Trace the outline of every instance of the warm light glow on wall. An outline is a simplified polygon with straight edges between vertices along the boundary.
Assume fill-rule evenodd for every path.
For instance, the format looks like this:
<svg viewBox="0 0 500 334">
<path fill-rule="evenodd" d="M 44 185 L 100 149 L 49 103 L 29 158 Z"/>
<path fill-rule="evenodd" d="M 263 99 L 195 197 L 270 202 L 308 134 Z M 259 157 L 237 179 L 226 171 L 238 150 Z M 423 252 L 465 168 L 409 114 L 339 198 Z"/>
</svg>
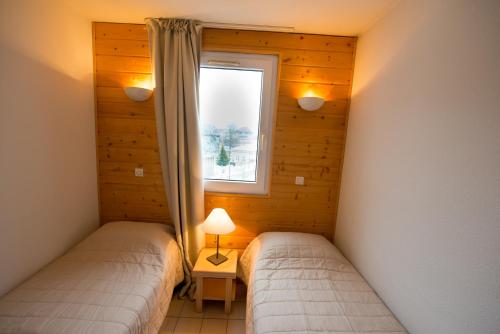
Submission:
<svg viewBox="0 0 500 334">
<path fill-rule="evenodd" d="M 309 89 L 309 91 L 308 89 L 302 97 L 317 97 L 317 96 L 312 89 Z"/>
<path fill-rule="evenodd" d="M 308 89 L 302 96 L 297 99 L 299 106 L 304 110 L 309 111 L 313 111 L 317 110 L 322 107 L 324 103 L 324 99 L 321 97 L 317 96 L 313 90 L 312 89 Z"/>
<path fill-rule="evenodd" d="M 130 99 L 134 101 L 139 102 L 147 100 L 151 96 L 154 89 L 154 84 L 153 86 L 152 80 L 148 79 L 144 80 L 140 80 L 135 78 L 130 80 L 130 84 L 123 87 L 126 94 Z"/>
<path fill-rule="evenodd" d="M 146 80 L 148 81 L 135 81 L 130 85 L 128 86 L 138 87 L 150 90 L 153 90 L 154 88 L 154 86 L 151 80 Z"/>
</svg>

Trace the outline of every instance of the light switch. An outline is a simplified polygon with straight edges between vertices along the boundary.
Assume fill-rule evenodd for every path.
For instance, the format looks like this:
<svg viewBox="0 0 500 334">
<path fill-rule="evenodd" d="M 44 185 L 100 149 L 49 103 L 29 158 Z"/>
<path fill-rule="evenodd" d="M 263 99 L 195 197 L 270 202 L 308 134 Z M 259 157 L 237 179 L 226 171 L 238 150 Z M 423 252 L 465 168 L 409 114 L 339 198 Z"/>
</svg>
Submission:
<svg viewBox="0 0 500 334">
<path fill-rule="evenodd" d="M 302 185 L 300 186 L 304 185 L 304 177 L 302 176 L 296 176 L 295 180 L 295 184 L 298 185 Z"/>
<path fill-rule="evenodd" d="M 135 168 L 135 176 L 138 177 L 142 177 L 144 176 L 144 172 L 143 168 Z"/>
</svg>

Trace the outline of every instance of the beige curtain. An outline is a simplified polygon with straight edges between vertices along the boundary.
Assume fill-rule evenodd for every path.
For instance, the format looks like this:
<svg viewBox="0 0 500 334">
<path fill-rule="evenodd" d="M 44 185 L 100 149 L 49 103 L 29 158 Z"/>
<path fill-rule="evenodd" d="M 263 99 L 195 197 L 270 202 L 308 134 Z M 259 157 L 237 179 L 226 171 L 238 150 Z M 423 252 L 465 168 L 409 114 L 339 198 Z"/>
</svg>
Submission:
<svg viewBox="0 0 500 334">
<path fill-rule="evenodd" d="M 158 140 L 163 177 L 170 214 L 175 226 L 177 239 L 184 258 L 185 285 L 181 293 L 189 292 L 191 296 L 194 288 L 191 279 L 192 265 L 204 244 L 204 235 L 200 228 L 204 218 L 204 197 L 201 152 L 201 138 L 199 128 L 198 95 L 201 42 L 201 26 L 196 21 L 181 19 L 153 19 L 146 19 L 147 25 L 155 86 L 154 98 Z"/>
</svg>

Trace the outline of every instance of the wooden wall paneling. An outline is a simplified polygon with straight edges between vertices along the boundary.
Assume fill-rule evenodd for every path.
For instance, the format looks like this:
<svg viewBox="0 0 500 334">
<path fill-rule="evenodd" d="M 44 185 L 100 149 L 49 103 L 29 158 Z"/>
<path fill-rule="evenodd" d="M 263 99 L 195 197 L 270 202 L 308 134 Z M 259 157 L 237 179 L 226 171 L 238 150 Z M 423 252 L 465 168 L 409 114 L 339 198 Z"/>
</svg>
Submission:
<svg viewBox="0 0 500 334">
<path fill-rule="evenodd" d="M 150 73 L 132 73 L 116 72 L 110 71 L 108 72 L 104 71 L 102 72 L 96 73 L 96 77 L 98 82 L 98 87 L 122 87 L 125 85 L 129 84 L 145 82 L 149 82 L 152 78 Z"/>
<path fill-rule="evenodd" d="M 94 99 L 94 118 L 96 150 L 95 154 L 96 160 L 97 184 L 98 194 L 98 209 L 100 217 L 100 221 L 102 225 L 102 213 L 101 196 L 102 191 L 101 186 L 99 170 L 100 170 L 99 147 L 98 143 L 99 141 L 99 133 L 97 129 L 99 125 L 97 116 L 98 114 L 97 83 L 96 60 L 96 52 L 95 54 L 96 46 L 96 26 L 93 22 L 92 27 L 92 47 L 94 52 L 92 57 L 93 65 L 93 75 L 94 83 L 93 81 Z"/>
<path fill-rule="evenodd" d="M 281 80 L 302 83 L 317 83 L 337 85 L 350 85 L 351 81 L 351 69 L 342 69 L 322 67 L 318 67 L 294 65 L 283 64 L 281 70 Z"/>
<path fill-rule="evenodd" d="M 205 29 L 203 33 L 203 49 L 216 51 L 253 52 L 280 55 L 280 76 L 277 103 L 276 126 L 274 130 L 271 190 L 269 196 L 253 196 L 209 193 L 205 194 L 205 210 L 207 215 L 213 207 L 224 207 L 238 226 L 231 235 L 221 236 L 222 246 L 243 250 L 256 234 L 266 231 L 298 231 L 321 234 L 332 239 L 335 224 L 348 110 L 349 106 L 356 38 L 318 35 L 211 29 Z M 125 97 L 122 86 L 151 81 L 151 68 L 145 24 L 94 23 L 94 53 L 95 63 L 97 134 L 101 215 L 102 222 L 125 219 L 170 223 L 161 174 L 154 118 L 153 100 L 137 103 Z M 324 106 L 316 112 L 307 112 L 300 109 L 295 101 L 309 91 L 326 99 Z M 135 178 L 133 171 L 139 166 L 144 168 L 145 178 Z M 305 176 L 305 186 L 295 186 L 295 176 Z M 207 236 L 207 245 L 214 246 L 214 237 Z"/>
<path fill-rule="evenodd" d="M 153 99 L 143 102 L 132 102 L 123 92 L 123 87 L 151 81 L 151 68 L 146 30 L 144 25 L 104 23 L 94 23 L 94 47 L 96 94 L 97 135 L 97 145 L 99 161 L 99 176 L 101 215 L 101 222 L 123 219 L 166 223 L 170 223 L 168 208 L 164 193 L 159 159 L 153 103 Z M 134 170 L 137 166 L 144 169 L 144 177 L 135 177 Z"/>
<path fill-rule="evenodd" d="M 258 198 L 211 194 L 206 196 L 206 209 L 207 213 L 214 207 L 221 206 L 226 208 L 239 228 L 230 236 L 225 236 L 222 240 L 232 247 L 244 247 L 251 238 L 257 233 L 274 230 L 318 233 L 332 239 L 336 216 L 340 169 L 340 165 L 344 148 L 347 109 L 349 104 L 356 38 L 328 36 L 205 29 L 203 44 L 206 49 L 225 51 L 251 50 L 278 51 L 281 56 L 281 70 L 276 127 L 274 135 L 273 172 L 270 198 Z M 307 91 L 311 91 L 327 100 L 323 108 L 316 112 L 308 113 L 300 109 L 297 105 L 296 99 L 304 95 Z M 305 176 L 306 185 L 302 187 L 293 185 L 296 175 Z M 207 243 L 213 246 L 213 238 L 207 237 Z"/>
<path fill-rule="evenodd" d="M 145 57 L 131 56 L 104 55 L 103 55 L 96 55 L 96 72 L 103 72 L 108 71 L 124 73 L 151 73 L 151 66 L 150 59 Z"/>
<path fill-rule="evenodd" d="M 282 49 L 282 62 L 286 65 L 292 65 L 309 66 L 329 68 L 344 69 L 353 69 L 353 58 L 351 52 L 336 52 L 326 51 L 304 50 Z"/>
</svg>

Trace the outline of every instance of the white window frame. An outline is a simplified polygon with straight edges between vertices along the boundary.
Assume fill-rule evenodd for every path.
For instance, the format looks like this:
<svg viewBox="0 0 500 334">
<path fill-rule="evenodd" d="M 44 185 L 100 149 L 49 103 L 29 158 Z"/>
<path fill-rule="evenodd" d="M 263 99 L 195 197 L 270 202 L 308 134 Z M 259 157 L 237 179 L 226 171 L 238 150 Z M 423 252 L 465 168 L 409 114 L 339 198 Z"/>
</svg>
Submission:
<svg viewBox="0 0 500 334">
<path fill-rule="evenodd" d="M 201 67 L 205 68 L 250 69 L 263 71 L 263 79 L 259 125 L 259 137 L 257 159 L 256 182 L 234 181 L 216 180 L 204 179 L 205 191 L 212 192 L 246 194 L 253 194 L 264 195 L 269 193 L 269 184 L 271 171 L 272 139 L 275 118 L 276 90 L 278 59 L 278 55 L 267 55 L 226 52 L 202 52 L 201 57 Z"/>
</svg>

